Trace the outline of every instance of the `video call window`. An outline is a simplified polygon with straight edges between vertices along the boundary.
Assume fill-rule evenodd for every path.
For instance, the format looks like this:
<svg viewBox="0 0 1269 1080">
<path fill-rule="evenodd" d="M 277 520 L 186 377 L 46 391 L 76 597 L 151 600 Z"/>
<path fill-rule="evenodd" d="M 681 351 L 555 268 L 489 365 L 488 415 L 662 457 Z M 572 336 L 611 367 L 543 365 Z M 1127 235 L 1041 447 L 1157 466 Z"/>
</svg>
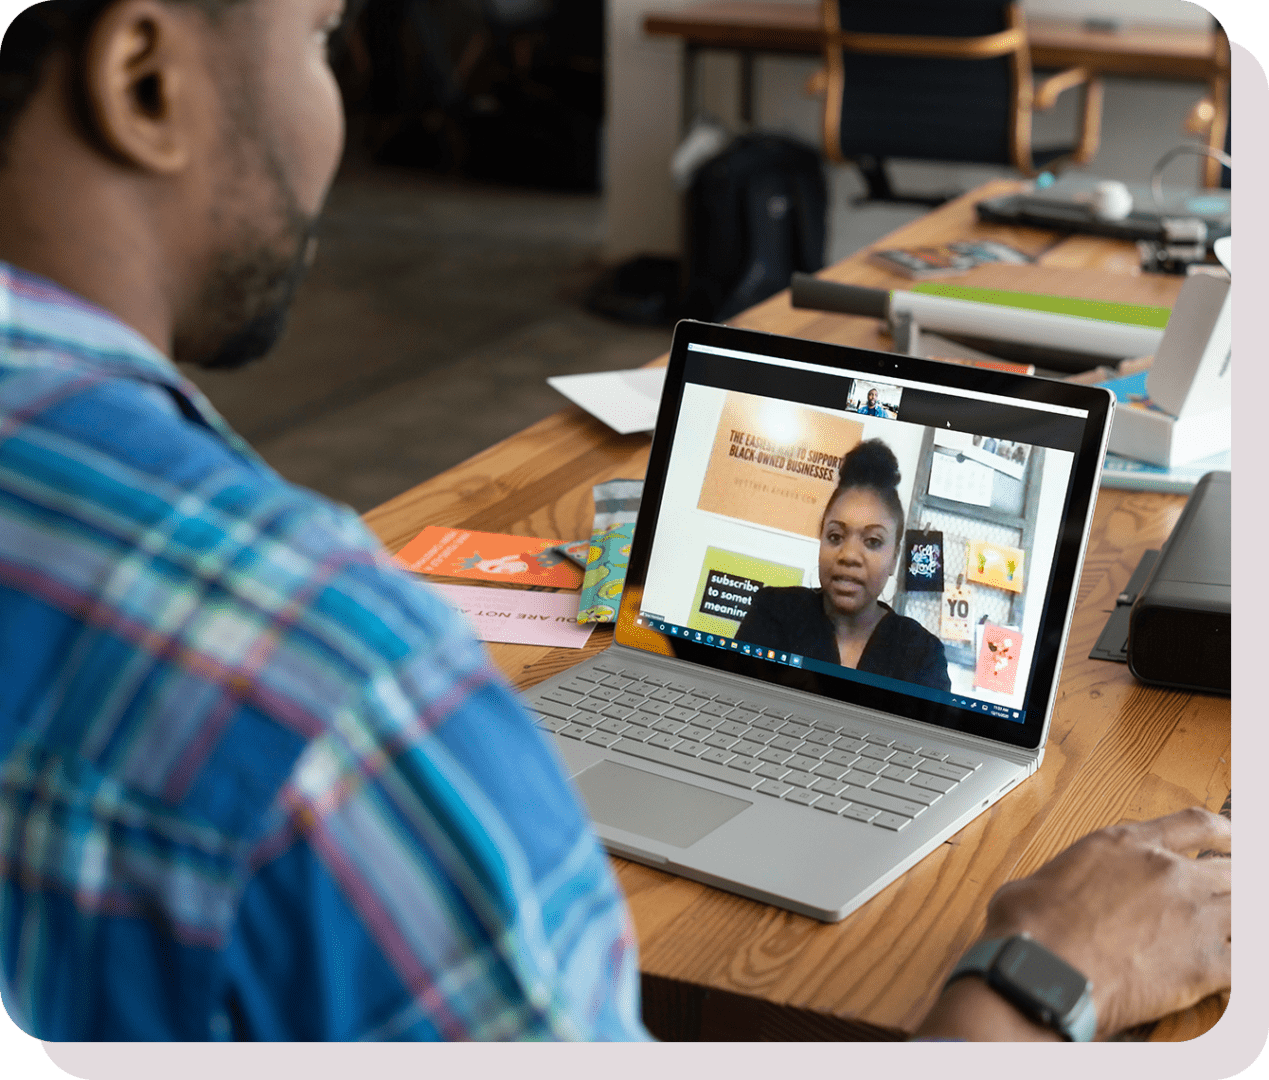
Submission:
<svg viewBox="0 0 1269 1080">
<path fill-rule="evenodd" d="M 677 427 L 641 608 L 679 627 L 833 665 L 846 678 L 862 674 L 1020 709 L 1023 703 L 1073 457 L 1070 451 L 906 421 L 901 401 L 910 388 L 853 377 L 838 409 L 687 382 L 679 414 L 692 420 Z"/>
</svg>

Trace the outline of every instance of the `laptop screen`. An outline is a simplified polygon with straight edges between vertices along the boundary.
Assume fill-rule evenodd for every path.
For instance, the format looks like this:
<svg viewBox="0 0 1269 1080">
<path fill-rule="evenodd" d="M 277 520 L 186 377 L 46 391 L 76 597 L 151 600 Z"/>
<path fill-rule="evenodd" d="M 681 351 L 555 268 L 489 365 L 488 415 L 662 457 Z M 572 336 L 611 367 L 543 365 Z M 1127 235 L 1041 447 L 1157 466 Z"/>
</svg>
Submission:
<svg viewBox="0 0 1269 1080">
<path fill-rule="evenodd" d="M 617 641 L 870 708 L 1028 746 L 1036 746 L 1050 704 L 1107 422 L 1109 397 L 1101 390 L 684 322 L 675 339 L 617 633 Z"/>
</svg>

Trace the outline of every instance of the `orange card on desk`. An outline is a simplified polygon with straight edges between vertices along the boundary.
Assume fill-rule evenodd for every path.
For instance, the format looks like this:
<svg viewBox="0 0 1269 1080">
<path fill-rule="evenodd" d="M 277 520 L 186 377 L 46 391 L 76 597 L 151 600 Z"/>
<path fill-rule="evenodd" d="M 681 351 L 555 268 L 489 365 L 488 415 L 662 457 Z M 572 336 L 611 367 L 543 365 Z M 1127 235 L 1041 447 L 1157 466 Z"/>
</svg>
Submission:
<svg viewBox="0 0 1269 1080">
<path fill-rule="evenodd" d="M 550 550 L 559 540 L 490 533 L 429 525 L 396 555 L 397 561 L 412 572 L 444 576 L 566 588 L 580 588 L 583 576 L 582 570 L 559 553 Z"/>
</svg>

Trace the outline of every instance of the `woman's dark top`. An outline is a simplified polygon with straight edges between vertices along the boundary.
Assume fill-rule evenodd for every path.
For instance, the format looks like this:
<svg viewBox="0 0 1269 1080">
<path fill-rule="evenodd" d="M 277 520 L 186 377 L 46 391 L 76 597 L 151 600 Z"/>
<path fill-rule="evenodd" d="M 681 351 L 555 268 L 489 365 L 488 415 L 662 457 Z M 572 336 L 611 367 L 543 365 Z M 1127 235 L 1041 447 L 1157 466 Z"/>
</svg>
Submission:
<svg viewBox="0 0 1269 1080">
<path fill-rule="evenodd" d="M 749 611 L 736 632 L 735 639 L 768 648 L 791 652 L 840 666 L 840 654 L 833 625 L 825 613 L 822 590 L 799 587 L 764 587 L 755 594 Z M 943 646 L 940 640 L 913 619 L 899 615 L 882 602 L 886 613 L 874 629 L 856 666 L 858 670 L 947 691 L 951 688 Z"/>
</svg>

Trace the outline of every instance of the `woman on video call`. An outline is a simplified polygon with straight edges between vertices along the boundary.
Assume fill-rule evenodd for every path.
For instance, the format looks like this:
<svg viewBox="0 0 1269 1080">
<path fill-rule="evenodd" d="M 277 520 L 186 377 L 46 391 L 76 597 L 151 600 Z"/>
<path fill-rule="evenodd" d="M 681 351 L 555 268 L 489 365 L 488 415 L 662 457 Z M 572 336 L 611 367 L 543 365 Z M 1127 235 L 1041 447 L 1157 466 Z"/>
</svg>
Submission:
<svg viewBox="0 0 1269 1080">
<path fill-rule="evenodd" d="M 819 588 L 765 587 L 758 591 L 735 639 L 937 689 L 951 690 L 943 644 L 916 621 L 899 615 L 877 598 L 896 568 L 904 531 L 904 511 L 897 492 L 900 474 L 896 457 L 884 442 L 875 438 L 860 443 L 843 458 L 837 487 L 828 501 L 820 526 Z"/>
</svg>

